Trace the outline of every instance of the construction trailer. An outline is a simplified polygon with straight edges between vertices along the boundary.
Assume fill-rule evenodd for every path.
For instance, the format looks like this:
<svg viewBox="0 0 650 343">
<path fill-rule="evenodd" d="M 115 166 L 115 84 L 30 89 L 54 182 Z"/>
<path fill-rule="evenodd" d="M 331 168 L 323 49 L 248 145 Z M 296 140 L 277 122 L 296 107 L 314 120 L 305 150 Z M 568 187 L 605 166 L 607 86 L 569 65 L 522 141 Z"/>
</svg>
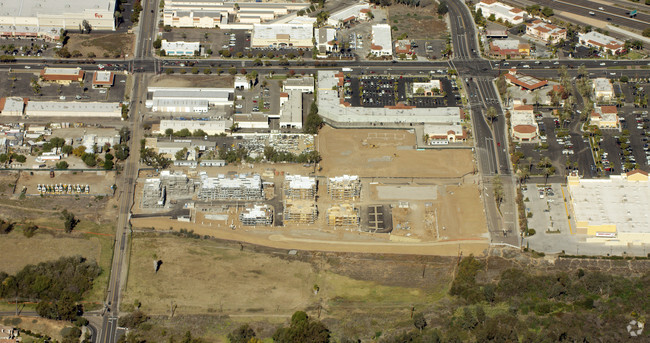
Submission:
<svg viewBox="0 0 650 343">
<path fill-rule="evenodd" d="M 335 200 L 352 201 L 360 199 L 361 187 L 361 182 L 359 176 L 355 175 L 342 175 L 344 176 L 339 176 L 328 178 L 327 189 L 331 199 Z"/>
<path fill-rule="evenodd" d="M 291 199 L 314 200 L 316 196 L 317 192 L 317 182 L 315 178 L 306 176 L 296 175 L 291 175 L 287 174 L 285 178 L 283 185 L 284 193 L 286 199 Z"/>
<path fill-rule="evenodd" d="M 351 204 L 344 203 L 342 204 L 334 205 L 327 210 L 328 225 L 338 227 L 358 227 L 360 222 L 360 216 L 358 208 Z"/>
<path fill-rule="evenodd" d="M 250 207 L 245 208 L 240 214 L 240 220 L 242 225 L 249 226 L 268 226 L 272 225 L 273 221 L 273 210 L 270 206 L 266 205 L 257 205 L 257 204 Z"/>
<path fill-rule="evenodd" d="M 314 201 L 308 200 L 300 200 L 286 199 L 284 204 L 283 220 L 285 225 L 290 224 L 311 224 L 315 222 L 317 218 L 318 214 L 317 207 Z"/>
</svg>

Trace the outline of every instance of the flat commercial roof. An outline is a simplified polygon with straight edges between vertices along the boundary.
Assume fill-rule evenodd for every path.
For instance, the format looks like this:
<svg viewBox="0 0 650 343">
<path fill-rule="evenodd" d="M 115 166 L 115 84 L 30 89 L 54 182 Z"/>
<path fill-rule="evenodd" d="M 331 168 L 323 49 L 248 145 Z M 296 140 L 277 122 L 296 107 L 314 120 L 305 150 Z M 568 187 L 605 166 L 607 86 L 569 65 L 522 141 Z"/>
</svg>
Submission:
<svg viewBox="0 0 650 343">
<path fill-rule="evenodd" d="M 588 221 L 589 225 L 616 225 L 617 232 L 634 233 L 650 233 L 650 189 L 650 182 L 631 182 L 618 175 L 614 175 L 607 179 L 581 179 L 578 185 L 570 184 L 569 189 L 571 193 L 575 215 L 577 221 Z"/>
<path fill-rule="evenodd" d="M 276 39 L 278 35 L 289 35 L 292 40 L 298 40 L 311 39 L 313 36 L 313 24 L 254 24 L 253 37 L 256 39 Z"/>
<path fill-rule="evenodd" d="M 289 98 L 282 105 L 281 112 L 280 123 L 295 123 L 299 122 L 302 123 L 303 106 L 302 105 L 302 92 L 299 90 L 288 90 Z"/>
<path fill-rule="evenodd" d="M 5 0 L 1 2 L 0 11 L 0 16 L 15 17 L 35 17 L 39 14 L 58 15 L 68 13 L 79 13 L 87 11 L 96 10 L 114 12 L 116 3 L 116 0 Z"/>
<path fill-rule="evenodd" d="M 99 102 L 66 102 L 44 101 L 28 101 L 26 112 L 28 115 L 30 111 L 59 111 L 63 113 L 68 112 L 103 112 L 120 111 L 120 103 L 116 102 L 111 103 Z"/>
</svg>

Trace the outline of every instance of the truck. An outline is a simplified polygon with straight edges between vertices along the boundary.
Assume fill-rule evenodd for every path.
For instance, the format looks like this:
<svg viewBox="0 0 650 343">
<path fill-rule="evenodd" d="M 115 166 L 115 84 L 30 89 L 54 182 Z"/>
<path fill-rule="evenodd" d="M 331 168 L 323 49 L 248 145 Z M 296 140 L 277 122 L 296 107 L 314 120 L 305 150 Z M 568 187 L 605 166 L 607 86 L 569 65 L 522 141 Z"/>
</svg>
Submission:
<svg viewBox="0 0 650 343">
<path fill-rule="evenodd" d="M 347 68 L 348 67 L 340 69 L 344 72 L 351 72 L 354 70 L 351 68 Z"/>
</svg>

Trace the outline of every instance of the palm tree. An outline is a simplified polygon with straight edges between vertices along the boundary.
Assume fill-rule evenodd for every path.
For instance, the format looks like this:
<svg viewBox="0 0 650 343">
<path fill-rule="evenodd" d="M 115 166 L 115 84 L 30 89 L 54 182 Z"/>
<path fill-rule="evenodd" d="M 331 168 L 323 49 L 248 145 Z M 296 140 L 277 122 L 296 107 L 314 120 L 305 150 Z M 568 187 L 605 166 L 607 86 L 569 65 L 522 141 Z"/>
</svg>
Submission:
<svg viewBox="0 0 650 343">
<path fill-rule="evenodd" d="M 543 173 L 545 177 L 545 184 L 547 184 L 548 177 L 554 174 L 555 172 L 555 168 L 552 166 L 544 168 Z"/>
</svg>

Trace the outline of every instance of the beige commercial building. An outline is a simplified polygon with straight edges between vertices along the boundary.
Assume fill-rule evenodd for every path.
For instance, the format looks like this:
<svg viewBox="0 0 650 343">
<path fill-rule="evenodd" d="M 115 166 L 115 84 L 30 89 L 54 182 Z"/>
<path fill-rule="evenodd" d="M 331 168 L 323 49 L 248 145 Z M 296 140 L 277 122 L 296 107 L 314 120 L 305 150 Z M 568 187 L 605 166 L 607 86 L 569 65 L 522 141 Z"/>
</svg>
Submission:
<svg viewBox="0 0 650 343">
<path fill-rule="evenodd" d="M 583 179 L 575 174 L 568 176 L 569 205 L 572 216 L 576 223 L 576 233 L 588 235 L 587 242 L 601 242 L 611 245 L 637 245 L 650 243 L 650 193 L 650 185 L 647 171 L 635 170 L 625 174 L 617 175 L 612 175 L 607 179 Z"/>
<path fill-rule="evenodd" d="M 252 48 L 285 48 L 289 47 L 298 48 L 309 48 L 313 47 L 313 24 L 258 24 L 254 25 L 251 41 Z"/>
</svg>

